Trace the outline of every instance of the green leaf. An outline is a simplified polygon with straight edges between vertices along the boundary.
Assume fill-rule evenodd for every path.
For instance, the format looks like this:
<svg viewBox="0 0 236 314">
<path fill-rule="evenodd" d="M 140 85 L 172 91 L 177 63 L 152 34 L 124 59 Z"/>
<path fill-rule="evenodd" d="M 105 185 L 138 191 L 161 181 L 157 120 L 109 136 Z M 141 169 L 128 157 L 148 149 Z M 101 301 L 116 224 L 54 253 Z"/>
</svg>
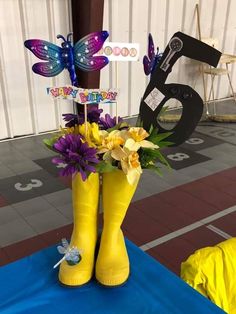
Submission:
<svg viewBox="0 0 236 314">
<path fill-rule="evenodd" d="M 58 140 L 59 136 L 55 136 L 53 137 L 48 139 L 44 139 L 43 142 L 46 146 L 47 148 L 55 152 L 57 152 L 53 147 L 53 146 L 57 140 Z"/>
<path fill-rule="evenodd" d="M 140 114 L 137 119 L 136 124 L 135 126 L 138 127 L 143 127 L 143 121 L 141 119 Z"/>
<path fill-rule="evenodd" d="M 161 171 L 160 172 L 160 168 L 154 165 L 147 165 L 146 169 L 152 170 L 153 171 L 159 175 L 159 176 L 163 177 L 163 175 Z"/>
<path fill-rule="evenodd" d="M 160 153 L 158 157 L 159 161 L 163 164 L 169 169 L 171 169 L 171 167 L 169 163 L 166 159 L 161 153 L 162 152 L 158 152 Z"/>
<path fill-rule="evenodd" d="M 113 127 L 106 130 L 108 133 L 109 133 L 115 130 L 118 130 L 125 127 L 129 127 L 129 124 L 128 123 L 123 121 L 124 122 L 121 122 Z"/>
<path fill-rule="evenodd" d="M 149 141 L 159 146 L 160 147 L 171 146 L 173 143 L 169 141 L 163 141 L 164 139 L 169 137 L 172 133 L 173 132 L 169 132 L 161 133 L 159 134 L 157 129 L 154 129 L 153 131 L 147 139 Z"/>
<path fill-rule="evenodd" d="M 149 130 L 149 134 L 152 134 L 154 130 L 153 125 L 151 125 Z"/>
<path fill-rule="evenodd" d="M 160 110 L 159 116 L 163 115 L 169 108 L 169 106 L 165 106 L 167 107 L 162 107 L 161 112 Z"/>
<path fill-rule="evenodd" d="M 47 147 L 48 149 L 53 150 L 54 150 L 53 146 L 55 142 L 55 140 L 54 142 L 51 138 L 49 139 L 47 138 L 43 140 L 43 142 Z"/>
<path fill-rule="evenodd" d="M 98 162 L 100 163 L 96 165 L 96 168 L 97 172 L 104 173 L 113 171 L 118 168 L 116 167 L 114 167 L 110 162 L 102 161 L 100 162 Z"/>
<path fill-rule="evenodd" d="M 163 164 L 169 169 L 171 169 L 171 167 L 167 160 L 165 158 L 162 154 L 159 149 L 151 150 L 153 149 L 143 148 L 141 152 L 141 159 L 140 157 L 142 167 L 145 167 L 150 164 L 150 162 L 156 163 L 155 162 L 159 161 Z"/>
<path fill-rule="evenodd" d="M 151 141 L 151 142 L 155 139 L 158 134 L 158 129 L 154 129 L 151 125 L 149 132 L 150 135 L 147 137 L 147 140 Z"/>
<path fill-rule="evenodd" d="M 171 132 L 164 132 L 166 133 L 162 133 L 156 134 L 154 140 L 157 142 L 159 142 L 168 137 L 173 133 Z"/>
<path fill-rule="evenodd" d="M 158 151 L 157 149 L 156 155 L 157 159 L 163 164 L 167 166 L 166 167 L 169 169 L 171 169 L 171 167 L 167 160 L 166 159 L 162 154 L 159 149 Z"/>
<path fill-rule="evenodd" d="M 52 137 L 51 139 L 43 139 L 43 143 L 47 146 L 52 146 L 53 145 L 52 141 Z"/>
<path fill-rule="evenodd" d="M 162 141 L 158 143 L 158 146 L 161 148 L 171 146 L 173 145 L 173 142 L 163 141 Z"/>
</svg>

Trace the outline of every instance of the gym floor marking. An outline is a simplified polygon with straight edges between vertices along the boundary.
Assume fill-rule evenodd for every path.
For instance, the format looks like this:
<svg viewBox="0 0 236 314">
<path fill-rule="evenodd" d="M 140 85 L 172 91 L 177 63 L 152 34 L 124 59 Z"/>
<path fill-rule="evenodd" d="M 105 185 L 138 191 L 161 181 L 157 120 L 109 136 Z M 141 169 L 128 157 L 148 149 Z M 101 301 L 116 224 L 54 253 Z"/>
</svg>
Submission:
<svg viewBox="0 0 236 314">
<path fill-rule="evenodd" d="M 236 211 L 236 206 L 235 206 L 228 208 L 217 213 L 200 220 L 194 223 L 177 230 L 166 235 L 149 242 L 139 247 L 144 251 L 146 251 L 150 249 L 177 237 L 203 226 L 222 217 L 226 216 L 226 215 Z M 208 226 L 207 227 L 212 231 L 216 232 L 216 229 L 221 230 L 215 227 L 214 226 L 214 231 L 213 228 Z M 230 237 L 231 236 L 227 234 L 222 231 L 220 235 L 224 233 L 225 237 L 226 235 Z"/>
<path fill-rule="evenodd" d="M 225 239 L 226 239 L 232 238 L 232 236 L 222 230 L 218 228 L 213 225 L 211 225 L 211 224 L 207 226 L 208 229 L 216 233 L 221 236 Z"/>
</svg>

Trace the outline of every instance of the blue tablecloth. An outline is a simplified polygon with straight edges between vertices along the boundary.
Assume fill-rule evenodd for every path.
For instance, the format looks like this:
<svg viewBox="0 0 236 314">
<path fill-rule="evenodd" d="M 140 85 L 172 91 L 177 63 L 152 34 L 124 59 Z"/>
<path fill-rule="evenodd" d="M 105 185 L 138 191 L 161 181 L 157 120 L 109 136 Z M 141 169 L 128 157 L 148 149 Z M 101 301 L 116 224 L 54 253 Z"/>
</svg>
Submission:
<svg viewBox="0 0 236 314">
<path fill-rule="evenodd" d="M 94 281 L 80 288 L 67 288 L 63 287 L 58 283 L 57 274 L 58 270 L 53 270 L 52 266 L 60 259 L 55 246 L 43 250 L 30 256 L 0 268 L 0 314 L 46 314 L 50 313 L 57 314 L 65 313 L 72 314 L 80 313 L 87 314 L 146 314 L 153 313 L 157 314 L 188 313 L 195 314 L 225 313 L 186 284 L 179 278 L 133 244 L 127 240 L 127 245 L 131 263 L 131 275 L 129 280 L 125 286 L 116 288 L 105 288 L 99 285 Z"/>
</svg>

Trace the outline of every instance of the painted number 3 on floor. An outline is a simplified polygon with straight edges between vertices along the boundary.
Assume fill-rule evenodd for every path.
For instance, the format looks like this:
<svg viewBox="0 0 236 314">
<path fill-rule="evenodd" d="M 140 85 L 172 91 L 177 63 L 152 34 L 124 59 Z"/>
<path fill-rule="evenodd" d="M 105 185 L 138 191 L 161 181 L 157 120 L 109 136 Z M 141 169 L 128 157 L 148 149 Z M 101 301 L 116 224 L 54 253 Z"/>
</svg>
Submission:
<svg viewBox="0 0 236 314">
<path fill-rule="evenodd" d="M 38 188 L 42 186 L 43 185 L 42 181 L 41 181 L 37 179 L 31 179 L 31 183 L 26 184 L 18 183 L 15 184 L 15 189 L 19 191 L 29 191 L 33 189 L 34 188 Z"/>
</svg>

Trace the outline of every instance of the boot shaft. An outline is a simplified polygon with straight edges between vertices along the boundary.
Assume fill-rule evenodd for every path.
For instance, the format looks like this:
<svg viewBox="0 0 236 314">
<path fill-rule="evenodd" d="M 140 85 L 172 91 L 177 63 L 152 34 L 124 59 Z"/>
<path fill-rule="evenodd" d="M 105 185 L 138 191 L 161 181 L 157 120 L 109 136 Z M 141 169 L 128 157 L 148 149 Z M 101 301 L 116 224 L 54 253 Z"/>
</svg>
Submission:
<svg viewBox="0 0 236 314">
<path fill-rule="evenodd" d="M 79 173 L 73 178 L 72 183 L 72 195 L 73 207 L 74 221 L 78 219 L 78 216 L 88 215 L 92 217 L 93 217 L 95 212 L 97 213 L 99 200 L 99 174 L 97 173 L 91 173 L 88 178 L 84 181 L 82 179 L 80 174 Z"/>
<path fill-rule="evenodd" d="M 138 185 L 138 181 L 134 185 L 130 185 L 127 180 L 126 176 L 123 171 L 119 170 L 103 174 L 102 196 L 104 215 L 104 226 L 106 229 L 106 222 L 109 221 L 111 225 L 115 226 L 120 227 L 126 214 L 127 210 Z"/>
</svg>

